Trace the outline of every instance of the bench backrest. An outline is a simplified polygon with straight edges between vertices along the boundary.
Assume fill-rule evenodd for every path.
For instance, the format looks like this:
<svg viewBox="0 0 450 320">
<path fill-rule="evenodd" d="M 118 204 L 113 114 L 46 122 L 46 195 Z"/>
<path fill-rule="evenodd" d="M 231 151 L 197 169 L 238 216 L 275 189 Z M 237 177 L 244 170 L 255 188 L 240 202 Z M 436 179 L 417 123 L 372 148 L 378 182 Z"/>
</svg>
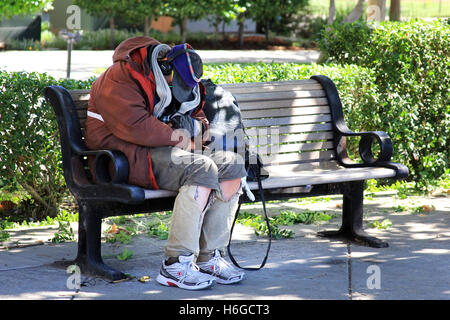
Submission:
<svg viewBox="0 0 450 320">
<path fill-rule="evenodd" d="M 234 84 L 220 85 L 235 96 L 242 112 L 244 124 L 251 143 L 251 147 L 258 149 L 269 172 L 281 172 L 285 174 L 291 171 L 320 169 L 335 167 L 339 161 L 336 161 L 336 149 L 340 150 L 340 138 L 335 128 L 343 121 L 343 117 L 338 95 L 336 90 L 330 79 L 322 76 L 315 76 L 314 79 L 277 82 Z M 66 182 L 70 186 L 92 184 L 87 158 L 76 156 L 72 149 L 83 151 L 87 149 L 83 140 L 85 129 L 89 96 L 89 90 L 76 90 L 68 91 L 61 87 L 48 87 L 46 91 L 46 95 L 55 110 L 60 129 L 61 145 L 63 157 L 63 165 Z M 75 192 L 72 187 L 70 191 Z"/>
<path fill-rule="evenodd" d="M 225 89 L 231 92 L 236 98 L 243 115 L 244 125 L 254 147 L 267 159 L 264 163 L 281 164 L 293 164 L 329 161 L 335 158 L 333 135 L 332 117 L 326 94 L 320 83 L 314 79 L 289 81 L 260 83 L 230 84 L 220 85 Z M 71 94 L 76 108 L 82 132 L 84 132 L 89 94 L 89 90 L 71 90 Z"/>
</svg>

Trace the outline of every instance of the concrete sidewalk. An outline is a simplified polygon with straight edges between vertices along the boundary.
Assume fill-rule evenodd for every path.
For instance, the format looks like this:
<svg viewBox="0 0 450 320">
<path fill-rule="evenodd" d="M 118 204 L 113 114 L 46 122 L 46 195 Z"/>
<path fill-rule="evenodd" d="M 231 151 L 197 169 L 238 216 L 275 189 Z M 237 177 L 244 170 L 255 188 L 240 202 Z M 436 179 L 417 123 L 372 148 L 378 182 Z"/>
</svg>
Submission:
<svg viewBox="0 0 450 320">
<path fill-rule="evenodd" d="M 333 197 L 323 200 L 289 201 L 269 204 L 269 210 L 273 215 L 285 209 L 297 212 L 307 209 L 326 212 L 335 216 L 326 223 L 308 225 L 300 224 L 289 227 L 296 233 L 293 239 L 274 240 L 267 264 L 261 271 L 246 272 L 246 279 L 238 285 L 216 285 L 210 289 L 194 292 L 163 286 L 155 281 L 162 259 L 165 241 L 145 236 L 134 237 L 130 245 L 102 243 L 103 256 L 106 263 L 138 278 L 129 281 L 115 284 L 99 278 L 81 278 L 86 281 L 79 292 L 68 289 L 66 284 L 69 276 L 64 269 L 55 267 L 53 261 L 74 258 L 76 254 L 77 244 L 72 242 L 53 245 L 48 241 L 56 230 L 56 226 L 9 230 L 11 236 L 10 249 L 0 249 L 0 299 L 158 299 L 176 300 L 183 299 L 240 300 L 335 299 L 339 300 L 358 299 L 450 299 L 450 202 L 448 197 L 426 198 L 410 197 L 402 200 L 389 193 L 376 195 L 365 200 L 365 227 L 368 233 L 389 242 L 389 248 L 375 249 L 316 237 L 317 230 L 334 229 L 340 225 L 340 197 Z M 250 228 L 237 224 L 233 238 L 232 251 L 242 266 L 257 266 L 265 254 L 267 240 L 256 237 Z M 368 227 L 368 222 L 379 221 L 387 218 L 392 221 L 392 226 L 384 231 Z M 126 248 L 134 251 L 133 258 L 121 262 L 115 256 Z M 431 212 L 411 213 L 410 209 L 425 205 L 436 208 Z M 242 211 L 253 212 L 262 212 L 258 205 L 243 206 Z M 147 274 L 151 279 L 146 283 L 140 283 L 136 279 Z M 404 212 L 397 212 L 399 207 L 410 208 Z"/>
<path fill-rule="evenodd" d="M 66 78 L 67 56 L 67 52 L 62 50 L 48 51 L 8 51 L 0 52 L 0 69 L 8 71 L 21 71 L 47 73 L 56 78 Z M 315 50 L 206 50 L 198 50 L 199 55 L 201 56 L 204 63 L 216 63 L 237 62 L 241 63 L 250 62 L 285 62 L 308 63 L 315 62 L 319 56 L 319 51 Z M 98 76 L 106 68 L 112 64 L 112 59 L 113 51 L 109 50 L 105 51 L 96 51 L 74 50 L 71 56 L 71 79 L 85 80 L 93 76 Z"/>
</svg>

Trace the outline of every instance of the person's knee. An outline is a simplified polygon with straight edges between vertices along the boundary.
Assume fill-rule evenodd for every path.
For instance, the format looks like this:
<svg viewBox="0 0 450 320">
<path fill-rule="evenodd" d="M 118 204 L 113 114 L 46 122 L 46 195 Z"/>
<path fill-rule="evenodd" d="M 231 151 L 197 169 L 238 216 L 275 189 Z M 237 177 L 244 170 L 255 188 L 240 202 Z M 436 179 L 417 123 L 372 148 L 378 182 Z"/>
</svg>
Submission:
<svg viewBox="0 0 450 320">
<path fill-rule="evenodd" d="M 211 188 L 209 188 L 202 186 L 196 186 L 195 192 L 194 195 L 194 199 L 199 205 L 202 210 L 203 210 L 206 208 L 209 198 L 211 192 Z"/>
<path fill-rule="evenodd" d="M 237 179 L 223 181 L 220 183 L 221 185 L 223 199 L 224 201 L 228 201 L 236 194 L 237 194 L 241 187 L 241 178 L 237 178 Z"/>
</svg>

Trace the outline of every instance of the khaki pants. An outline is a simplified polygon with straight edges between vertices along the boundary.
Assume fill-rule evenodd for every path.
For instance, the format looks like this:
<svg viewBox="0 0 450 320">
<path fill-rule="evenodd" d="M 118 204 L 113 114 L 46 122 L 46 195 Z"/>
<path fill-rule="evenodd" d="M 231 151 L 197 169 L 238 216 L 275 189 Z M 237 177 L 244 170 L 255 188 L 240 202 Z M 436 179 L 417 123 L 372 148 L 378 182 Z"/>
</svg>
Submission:
<svg viewBox="0 0 450 320">
<path fill-rule="evenodd" d="M 237 161 L 237 155 L 232 152 L 217 152 L 207 156 L 188 152 L 176 147 L 160 147 L 151 149 L 152 168 L 157 182 L 160 188 L 179 192 L 175 200 L 171 221 L 169 236 L 165 249 L 165 257 L 176 257 L 180 255 L 194 253 L 202 261 L 209 259 L 209 254 L 215 249 L 223 250 L 228 242 L 231 227 L 241 191 L 236 194 L 228 202 L 223 199 L 220 182 L 244 177 L 246 174 L 244 165 L 241 161 Z M 200 208 L 196 200 L 196 190 L 198 186 L 202 186 L 213 189 L 212 190 L 206 209 Z"/>
</svg>

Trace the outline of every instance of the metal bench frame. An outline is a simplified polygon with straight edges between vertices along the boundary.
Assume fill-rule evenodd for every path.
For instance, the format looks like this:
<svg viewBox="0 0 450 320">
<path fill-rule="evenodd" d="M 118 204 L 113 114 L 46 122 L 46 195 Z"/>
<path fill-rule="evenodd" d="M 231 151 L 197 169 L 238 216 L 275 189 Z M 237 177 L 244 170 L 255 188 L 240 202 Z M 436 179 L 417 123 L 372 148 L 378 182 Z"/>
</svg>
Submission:
<svg viewBox="0 0 450 320">
<path fill-rule="evenodd" d="M 50 86 L 45 89 L 45 97 L 54 109 L 59 127 L 64 175 L 66 183 L 79 205 L 78 254 L 73 262 L 80 266 L 82 272 L 104 277 L 113 280 L 125 279 L 125 274 L 106 265 L 101 256 L 101 223 L 103 218 L 112 216 L 163 211 L 172 209 L 176 193 L 163 190 L 152 191 L 128 184 L 128 161 L 122 153 L 114 150 L 88 150 L 84 142 L 80 120 L 86 112 L 87 101 L 81 109 L 73 102 L 80 97 L 88 95 L 88 90 L 70 92 L 59 86 Z M 330 79 L 324 76 L 314 76 L 309 80 L 301 80 L 273 83 L 252 83 L 252 87 L 264 86 L 265 91 L 271 84 L 284 85 L 311 83 L 320 84 L 330 107 L 332 134 L 332 160 L 344 169 L 366 170 L 371 172 L 381 167 L 384 175 L 379 176 L 399 179 L 407 177 L 408 169 L 403 165 L 390 162 L 393 150 L 392 142 L 387 134 L 379 131 L 355 133 L 348 129 L 345 123 L 341 102 L 336 87 Z M 342 239 L 373 247 L 388 247 L 387 243 L 366 234 L 363 229 L 363 201 L 364 181 L 373 176 L 358 178 L 349 178 L 345 181 L 329 183 L 327 181 L 312 185 L 305 194 L 304 181 L 297 184 L 291 178 L 289 184 L 283 185 L 283 179 L 278 180 L 278 186 L 271 188 L 267 181 L 264 196 L 266 200 L 278 200 L 322 195 L 343 194 L 342 225 L 338 231 L 319 231 L 319 236 Z M 359 151 L 362 162 L 356 163 L 349 159 L 346 149 L 346 139 L 350 136 L 360 136 Z M 98 183 L 93 183 L 87 168 L 86 156 L 95 156 L 95 173 Z M 245 92 L 247 84 L 223 85 L 226 90 Z M 376 159 L 372 153 L 372 146 L 374 142 L 378 143 L 380 150 Z M 107 168 L 110 161 L 114 171 L 112 177 Z M 251 202 L 246 196 L 242 196 L 240 202 Z M 277 95 L 289 94 L 278 89 Z M 386 169 L 391 170 L 392 174 L 386 175 Z M 256 201 L 261 200 L 256 191 Z M 251 189 L 258 189 L 255 183 Z M 323 173 L 324 180 L 328 177 Z"/>
</svg>

